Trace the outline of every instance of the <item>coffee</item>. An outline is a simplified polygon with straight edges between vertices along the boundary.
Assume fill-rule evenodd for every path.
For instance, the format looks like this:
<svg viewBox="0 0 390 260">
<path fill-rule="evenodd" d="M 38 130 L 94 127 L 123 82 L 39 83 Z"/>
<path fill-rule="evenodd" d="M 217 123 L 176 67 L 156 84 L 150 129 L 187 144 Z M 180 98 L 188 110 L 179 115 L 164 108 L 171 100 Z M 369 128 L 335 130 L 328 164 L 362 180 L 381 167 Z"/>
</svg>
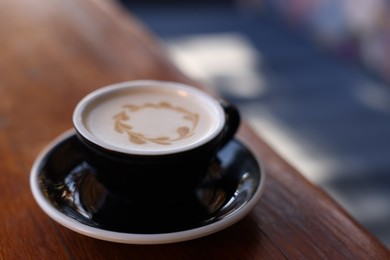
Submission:
<svg viewBox="0 0 390 260">
<path fill-rule="evenodd" d="M 102 145 L 111 149 L 138 154 L 160 154 L 176 152 L 180 150 L 192 148 L 206 142 L 219 133 L 224 123 L 223 111 L 217 102 L 198 90 L 176 86 L 174 87 L 162 85 L 145 85 L 129 87 L 117 88 L 113 90 L 103 90 L 86 104 L 81 113 L 82 123 L 91 137 Z"/>
<path fill-rule="evenodd" d="M 193 191 L 206 176 L 209 168 L 215 162 L 219 150 L 233 138 L 239 126 L 240 117 L 236 108 L 228 102 L 217 100 L 196 88 L 178 83 L 148 80 L 118 83 L 98 89 L 82 99 L 74 110 L 73 121 L 80 145 L 83 149 L 85 160 L 93 170 L 98 180 L 108 191 L 116 196 L 125 198 L 129 203 L 150 205 L 160 199 L 165 202 L 176 203 Z"/>
</svg>

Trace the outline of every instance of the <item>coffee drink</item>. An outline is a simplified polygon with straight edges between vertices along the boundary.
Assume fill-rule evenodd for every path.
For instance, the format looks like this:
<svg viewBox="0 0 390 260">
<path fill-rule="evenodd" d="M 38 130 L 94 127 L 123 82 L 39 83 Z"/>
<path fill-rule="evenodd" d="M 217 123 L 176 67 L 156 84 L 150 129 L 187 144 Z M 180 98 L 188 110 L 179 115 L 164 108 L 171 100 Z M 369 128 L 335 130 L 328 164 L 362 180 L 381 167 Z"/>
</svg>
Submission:
<svg viewBox="0 0 390 260">
<path fill-rule="evenodd" d="M 224 112 L 216 101 L 197 89 L 185 87 L 179 84 L 173 86 L 162 83 L 158 85 L 126 86 L 107 89 L 103 88 L 91 98 L 90 102 L 84 102 L 85 106 L 78 108 L 82 124 L 89 136 L 96 142 L 112 150 L 137 154 L 165 154 L 193 148 L 210 140 L 218 134 L 224 125 Z"/>
<path fill-rule="evenodd" d="M 209 168 L 217 159 L 218 151 L 233 138 L 239 126 L 240 118 L 237 109 L 230 103 L 215 99 L 198 89 L 178 83 L 148 80 L 117 83 L 100 89 L 91 93 L 81 100 L 74 111 L 73 122 L 79 142 L 84 154 L 86 163 L 91 167 L 98 181 L 111 193 L 131 203 L 139 205 L 161 202 L 177 203 L 190 194 L 205 177 Z"/>
</svg>

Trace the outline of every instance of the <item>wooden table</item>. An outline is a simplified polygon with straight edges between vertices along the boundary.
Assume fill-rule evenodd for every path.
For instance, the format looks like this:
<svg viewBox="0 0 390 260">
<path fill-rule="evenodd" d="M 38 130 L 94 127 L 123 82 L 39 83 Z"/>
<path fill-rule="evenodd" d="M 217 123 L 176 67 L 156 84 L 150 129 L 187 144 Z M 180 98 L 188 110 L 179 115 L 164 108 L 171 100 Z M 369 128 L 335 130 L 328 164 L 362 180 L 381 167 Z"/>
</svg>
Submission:
<svg viewBox="0 0 390 260">
<path fill-rule="evenodd" d="M 183 82 L 203 87 L 192 81 L 172 66 L 155 38 L 135 18 L 130 16 L 113 2 L 101 0 L 32 0 L 18 1 L 4 0 L 0 2 L 0 144 L 0 259 L 162 259 L 282 259 L 286 258 L 299 259 L 390 259 L 390 253 L 382 244 L 362 227 L 324 192 L 304 179 L 297 171 L 288 164 L 244 123 L 238 133 L 264 161 L 268 175 L 263 197 L 251 213 L 240 222 L 218 233 L 191 241 L 165 245 L 141 246 L 111 243 L 84 236 L 69 230 L 53 221 L 38 207 L 31 194 L 29 186 L 29 171 L 34 160 L 43 147 L 59 134 L 72 127 L 71 116 L 76 103 L 90 91 L 110 83 L 138 79 L 157 79 Z"/>
</svg>

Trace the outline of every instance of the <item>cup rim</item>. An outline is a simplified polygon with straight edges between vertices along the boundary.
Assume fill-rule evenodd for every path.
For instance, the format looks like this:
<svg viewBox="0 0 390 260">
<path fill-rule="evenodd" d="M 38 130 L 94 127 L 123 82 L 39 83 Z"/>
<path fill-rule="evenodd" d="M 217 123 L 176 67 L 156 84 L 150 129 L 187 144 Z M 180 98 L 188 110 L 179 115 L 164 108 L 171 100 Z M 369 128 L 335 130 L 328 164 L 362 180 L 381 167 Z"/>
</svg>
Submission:
<svg viewBox="0 0 390 260">
<path fill-rule="evenodd" d="M 75 130 L 84 138 L 95 145 L 111 152 L 117 152 L 128 155 L 166 155 L 189 151 L 204 145 L 217 137 L 224 127 L 226 119 L 224 111 L 220 103 L 214 98 L 205 92 L 192 86 L 182 83 L 168 81 L 150 80 L 136 80 L 132 81 L 127 81 L 111 84 L 95 90 L 88 94 L 80 100 L 74 110 L 72 119 Z M 190 144 L 165 150 L 152 150 L 144 149 L 146 150 L 126 148 L 114 145 L 104 141 L 97 137 L 89 131 L 83 122 L 82 114 L 93 101 L 106 95 L 129 88 L 142 87 L 140 86 L 149 87 L 154 87 L 159 86 L 165 88 L 172 88 L 182 90 L 197 96 L 210 104 L 215 108 L 219 118 L 221 118 L 212 133 L 201 139 L 197 142 L 191 143 Z"/>
</svg>

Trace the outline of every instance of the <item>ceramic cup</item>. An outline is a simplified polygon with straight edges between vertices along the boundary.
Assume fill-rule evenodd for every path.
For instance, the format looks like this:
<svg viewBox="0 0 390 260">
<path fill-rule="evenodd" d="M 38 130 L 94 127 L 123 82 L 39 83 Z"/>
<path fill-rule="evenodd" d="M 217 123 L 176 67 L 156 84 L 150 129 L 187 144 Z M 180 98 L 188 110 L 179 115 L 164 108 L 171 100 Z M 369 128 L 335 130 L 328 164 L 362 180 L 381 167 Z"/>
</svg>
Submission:
<svg viewBox="0 0 390 260">
<path fill-rule="evenodd" d="M 192 191 L 204 178 L 209 167 L 216 158 L 216 154 L 225 144 L 231 140 L 239 127 L 240 119 L 237 109 L 229 103 L 215 99 L 200 90 L 193 87 L 178 83 L 148 80 L 117 83 L 98 89 L 82 99 L 74 110 L 73 121 L 76 133 L 85 152 L 87 161 L 94 170 L 97 178 L 106 188 L 111 193 L 135 202 L 153 201 L 183 197 L 187 193 Z"/>
</svg>

